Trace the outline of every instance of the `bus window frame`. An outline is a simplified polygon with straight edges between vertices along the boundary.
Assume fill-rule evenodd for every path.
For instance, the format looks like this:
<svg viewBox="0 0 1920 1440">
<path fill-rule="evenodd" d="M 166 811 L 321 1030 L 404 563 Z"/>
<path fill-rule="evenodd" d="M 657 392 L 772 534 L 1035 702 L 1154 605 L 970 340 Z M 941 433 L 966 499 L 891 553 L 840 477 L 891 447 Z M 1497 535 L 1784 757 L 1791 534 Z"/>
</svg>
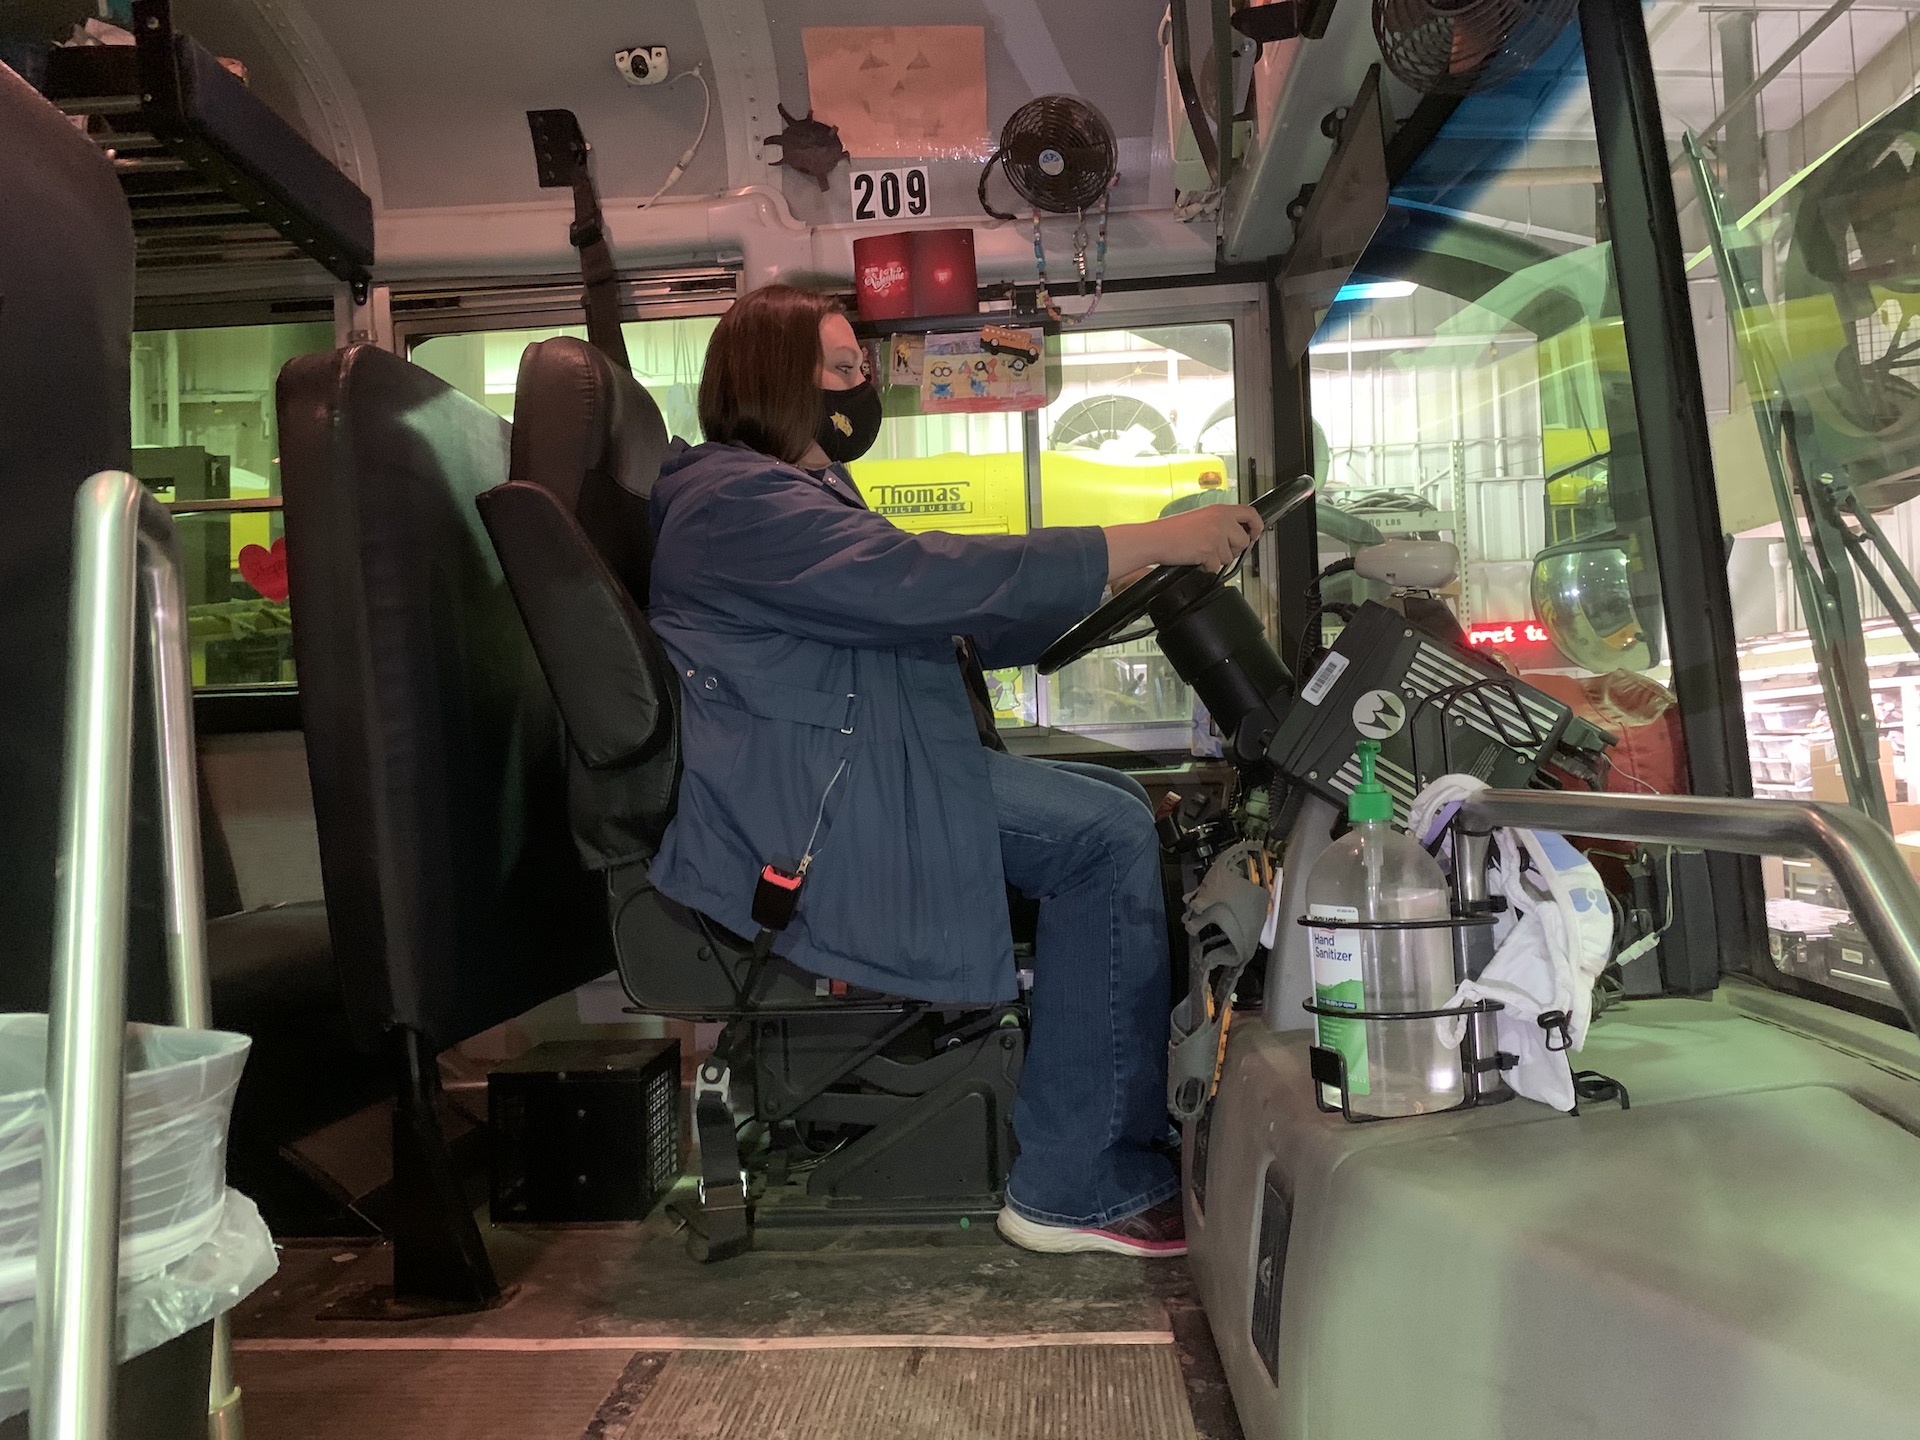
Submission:
<svg viewBox="0 0 1920 1440">
<path fill-rule="evenodd" d="M 333 322 L 337 344 L 341 334 L 340 314 L 348 293 L 345 286 L 331 286 L 323 292 L 288 287 L 267 292 L 210 298 L 187 295 L 144 295 L 136 299 L 133 332 L 177 331 Z"/>
<path fill-rule="evenodd" d="M 1599 162 L 1608 183 L 1612 267 L 1632 378 L 1633 404 L 1649 468 L 1668 477 L 1649 507 L 1674 692 L 1680 703 L 1693 793 L 1750 798 L 1751 775 L 1734 648 L 1720 641 L 1734 633 L 1726 563 L 1700 565 L 1699 556 L 1721 551 L 1708 425 L 1702 392 L 1669 171 L 1642 6 L 1612 7 L 1607 0 L 1581 0 L 1577 17 Z M 1765 954 L 1765 922 L 1757 858 L 1710 854 L 1707 868 L 1719 974 L 1741 974 L 1780 990 Z M 1465 258 L 1424 254 L 1409 246 L 1404 278 L 1468 299 L 1450 280 L 1469 280 Z M 1451 117 L 1456 105 L 1434 105 L 1414 146 L 1390 147 L 1390 174 L 1394 184 Z"/>
<path fill-rule="evenodd" d="M 487 284 L 419 284 L 391 288 L 392 350 L 405 359 L 426 339 L 484 331 L 585 326 L 579 278 L 545 277 L 537 280 Z M 743 292 L 738 270 L 703 268 L 632 275 L 621 279 L 619 305 L 622 324 L 722 315 Z"/>
<path fill-rule="evenodd" d="M 344 343 L 343 326 L 351 302 L 349 287 L 329 281 L 324 290 L 295 283 L 216 297 L 164 293 L 140 296 L 136 300 L 132 333 L 242 328 L 332 322 L 336 347 Z M 196 732 L 200 736 L 303 730 L 297 673 L 293 681 L 231 686 L 194 685 L 192 693 Z M 276 495 L 242 503 L 163 502 L 169 514 L 222 512 L 246 514 L 279 512 L 282 498 Z"/>
<path fill-rule="evenodd" d="M 1108 291 L 1084 328 L 1093 330 L 1226 322 L 1233 334 L 1236 444 L 1244 472 L 1235 478 L 1236 488 L 1245 488 L 1245 459 L 1254 459 L 1262 489 L 1273 483 L 1272 413 L 1268 387 L 1268 286 L 1258 283 L 1182 283 L 1170 276 L 1168 285 Z M 577 280 L 557 280 L 504 286 L 397 286 L 392 293 L 394 351 L 406 358 L 425 339 L 478 332 L 583 325 Z M 645 298 L 644 293 L 677 283 L 716 284 L 723 275 L 738 283 L 738 271 L 694 270 L 623 281 L 622 322 L 638 322 L 723 314 L 737 295 L 712 292 L 684 297 Z M 1182 722 L 1086 731 L 1089 738 L 1137 751 L 1186 750 L 1191 722 Z M 1269 629 L 1276 623 L 1277 601 L 1270 574 L 1248 584 L 1250 598 Z M 1006 726 L 1008 736 L 1049 734 L 1049 726 Z M 453 302 L 444 307 L 421 304 L 443 299 Z M 982 324 L 993 318 L 992 312 L 982 312 Z"/>
<path fill-rule="evenodd" d="M 1108 289 L 1098 309 L 1078 329 L 1093 331 L 1226 323 L 1232 329 L 1236 448 L 1242 467 L 1233 484 L 1243 501 L 1252 497 L 1246 494 L 1246 461 L 1254 460 L 1259 490 L 1270 488 L 1275 481 L 1269 345 L 1270 287 L 1261 283 L 1181 283 L 1171 276 L 1166 287 Z M 1037 724 L 1001 727 L 1006 737 L 1072 734 L 1141 754 L 1187 751 L 1191 736 L 1191 720 L 1131 726 L 1106 726 L 1059 730 L 1042 720 Z M 1246 571 L 1245 592 L 1269 634 L 1277 633 L 1278 599 L 1271 567 L 1259 566 Z M 1044 449 L 1039 411 L 1027 433 Z M 1029 506 L 1038 505 L 1030 476 Z M 1041 526 L 1045 526 L 1044 506 L 1039 506 Z M 1038 448 L 1029 459 L 1037 468 Z"/>
<path fill-rule="evenodd" d="M 1649 489 L 1650 518 L 1667 622 L 1667 645 L 1694 793 L 1752 798 L 1751 759 L 1745 730 L 1732 601 L 1708 423 L 1675 199 L 1644 6 L 1616 7 L 1607 0 L 1580 0 L 1578 14 L 1613 243 L 1611 253 Z M 1709 852 L 1707 866 L 1720 974 L 1739 973 L 1767 980 L 1767 929 L 1759 858 Z"/>
</svg>

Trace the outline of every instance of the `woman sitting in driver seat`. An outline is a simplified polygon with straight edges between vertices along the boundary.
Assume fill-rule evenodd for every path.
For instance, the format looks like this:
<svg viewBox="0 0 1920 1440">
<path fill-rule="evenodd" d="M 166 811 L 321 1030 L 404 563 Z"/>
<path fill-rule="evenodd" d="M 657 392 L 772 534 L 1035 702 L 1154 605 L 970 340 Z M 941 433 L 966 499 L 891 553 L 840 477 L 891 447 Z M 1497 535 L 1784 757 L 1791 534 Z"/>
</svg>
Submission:
<svg viewBox="0 0 1920 1440">
<path fill-rule="evenodd" d="M 1155 828 L 1138 787 L 1124 776 L 1009 756 L 980 744 L 954 642 L 971 635 L 988 666 L 1022 665 L 1098 603 L 1109 580 L 1153 564 L 1224 564 L 1258 537 L 1260 519 L 1244 506 L 1214 506 L 1146 524 L 1045 529 L 1025 536 L 911 535 L 869 509 L 845 468 L 876 439 L 882 412 L 849 322 L 822 296 L 775 284 L 744 297 L 718 323 L 706 359 L 698 403 L 706 444 L 674 443 L 651 499 L 656 542 L 650 618 L 681 678 L 683 767 L 677 810 L 651 871 L 660 891 L 741 934 L 756 934 L 752 897 L 765 865 L 803 877 L 796 911 L 772 949 L 807 971 L 884 992 L 953 1005 L 1009 1002 L 1018 996 L 1004 884 L 1040 900 L 1030 1045 L 1013 1120 L 1019 1151 L 998 1228 L 1030 1250 L 1184 1254 L 1176 1168 L 1163 1149 L 1169 976 Z"/>
</svg>

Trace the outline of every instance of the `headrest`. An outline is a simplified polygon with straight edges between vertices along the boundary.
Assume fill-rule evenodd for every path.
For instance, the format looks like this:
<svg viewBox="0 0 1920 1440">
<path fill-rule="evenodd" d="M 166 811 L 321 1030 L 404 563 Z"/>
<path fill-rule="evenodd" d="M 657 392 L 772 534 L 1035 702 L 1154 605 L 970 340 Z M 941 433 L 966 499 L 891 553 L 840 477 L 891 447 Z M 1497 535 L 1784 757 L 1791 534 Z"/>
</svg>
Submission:
<svg viewBox="0 0 1920 1440">
<path fill-rule="evenodd" d="M 653 400 L 634 378 L 585 341 L 561 336 L 527 346 L 517 379 L 510 468 L 511 480 L 539 485 L 555 494 L 607 560 L 639 606 L 647 605 L 651 538 L 646 505 L 669 442 L 665 422 Z"/>
</svg>

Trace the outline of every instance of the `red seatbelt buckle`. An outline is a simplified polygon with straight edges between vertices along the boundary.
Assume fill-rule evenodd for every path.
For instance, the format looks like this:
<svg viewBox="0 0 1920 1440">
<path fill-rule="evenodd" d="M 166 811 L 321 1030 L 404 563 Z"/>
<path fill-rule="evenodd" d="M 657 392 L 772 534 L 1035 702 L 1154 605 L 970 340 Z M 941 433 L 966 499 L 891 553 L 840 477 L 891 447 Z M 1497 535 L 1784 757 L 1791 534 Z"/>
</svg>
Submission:
<svg viewBox="0 0 1920 1440">
<path fill-rule="evenodd" d="M 764 866 L 756 886 L 752 906 L 752 919 L 764 929 L 772 931 L 784 930 L 793 918 L 804 879 L 804 874 L 784 870 L 772 863 Z"/>
</svg>

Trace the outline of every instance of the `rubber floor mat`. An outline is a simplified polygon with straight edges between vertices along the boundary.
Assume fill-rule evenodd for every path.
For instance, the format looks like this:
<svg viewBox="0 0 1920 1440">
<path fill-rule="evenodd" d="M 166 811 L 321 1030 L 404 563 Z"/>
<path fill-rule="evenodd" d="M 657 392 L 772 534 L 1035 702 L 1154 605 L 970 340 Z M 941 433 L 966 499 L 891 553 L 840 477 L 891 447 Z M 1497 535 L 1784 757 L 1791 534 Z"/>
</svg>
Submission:
<svg viewBox="0 0 1920 1440">
<path fill-rule="evenodd" d="M 1170 1346 L 1071 1346 L 989 1350 L 905 1349 L 675 1354 L 646 1379 L 645 1393 L 621 1408 L 620 1425 L 595 1425 L 596 1440 L 755 1440 L 1097 1440 L 1196 1440 L 1176 1351 Z"/>
<path fill-rule="evenodd" d="M 491 1354 L 386 1351 L 353 1353 L 237 1354 L 246 1440 L 581 1440 L 633 1358 L 625 1353 Z"/>
</svg>

